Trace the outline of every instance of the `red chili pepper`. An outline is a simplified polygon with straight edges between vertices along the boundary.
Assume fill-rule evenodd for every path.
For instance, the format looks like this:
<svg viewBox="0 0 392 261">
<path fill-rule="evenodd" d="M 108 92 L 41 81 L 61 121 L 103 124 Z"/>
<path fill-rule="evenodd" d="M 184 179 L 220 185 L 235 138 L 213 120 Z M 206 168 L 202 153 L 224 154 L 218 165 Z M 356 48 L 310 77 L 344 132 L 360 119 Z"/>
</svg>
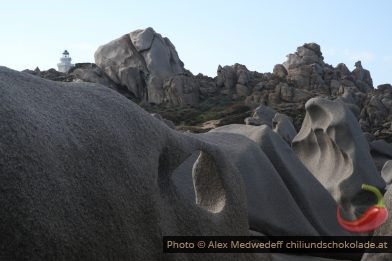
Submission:
<svg viewBox="0 0 392 261">
<path fill-rule="evenodd" d="M 340 225 L 346 230 L 350 232 L 357 233 L 364 233 L 368 232 L 373 231 L 382 225 L 386 220 L 388 216 L 388 212 L 385 205 L 382 194 L 380 192 L 377 188 L 369 185 L 363 184 L 362 189 L 368 190 L 376 194 L 378 200 L 377 204 L 368 209 L 358 220 L 351 221 L 347 221 L 343 219 L 340 215 L 340 206 L 338 206 L 337 214 L 337 218 Z"/>
</svg>

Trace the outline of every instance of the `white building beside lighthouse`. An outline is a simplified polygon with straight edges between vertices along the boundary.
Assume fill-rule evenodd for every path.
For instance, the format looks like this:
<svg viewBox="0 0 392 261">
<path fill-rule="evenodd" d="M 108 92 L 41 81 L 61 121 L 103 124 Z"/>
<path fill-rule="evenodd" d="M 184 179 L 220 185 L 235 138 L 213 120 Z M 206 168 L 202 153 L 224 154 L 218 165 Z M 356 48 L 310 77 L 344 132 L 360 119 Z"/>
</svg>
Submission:
<svg viewBox="0 0 392 261">
<path fill-rule="evenodd" d="M 62 54 L 63 55 L 60 59 L 60 63 L 57 64 L 59 73 L 60 72 L 66 73 L 73 67 L 75 66 L 71 63 L 71 57 L 69 55 L 69 53 L 66 49 Z"/>
</svg>

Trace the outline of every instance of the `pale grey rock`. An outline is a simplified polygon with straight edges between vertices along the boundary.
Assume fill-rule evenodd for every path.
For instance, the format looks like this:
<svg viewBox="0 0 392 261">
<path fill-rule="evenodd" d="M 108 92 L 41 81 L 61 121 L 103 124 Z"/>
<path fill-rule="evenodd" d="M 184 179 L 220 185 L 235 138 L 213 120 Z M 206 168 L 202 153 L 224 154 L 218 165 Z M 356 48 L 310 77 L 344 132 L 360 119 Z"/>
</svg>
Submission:
<svg viewBox="0 0 392 261">
<path fill-rule="evenodd" d="M 280 78 L 285 79 L 287 76 L 287 71 L 285 67 L 281 64 L 276 64 L 273 69 L 273 74 Z"/>
<path fill-rule="evenodd" d="M 185 72 L 184 70 L 182 61 L 180 60 L 176 51 L 172 45 L 167 38 L 163 38 L 158 34 L 156 34 L 153 42 L 148 52 L 144 51 L 142 54 L 146 62 L 148 68 L 151 73 L 163 76 L 175 74 L 180 74 Z"/>
<path fill-rule="evenodd" d="M 381 171 L 381 174 L 387 185 L 390 185 L 392 182 L 392 160 L 386 161 Z"/>
<path fill-rule="evenodd" d="M 250 254 L 192 254 L 162 255 L 162 235 L 192 236 L 209 235 L 249 235 L 245 191 L 240 174 L 222 149 L 213 143 L 182 134 L 172 130 L 121 95 L 101 85 L 84 83 L 63 83 L 44 80 L 34 76 L 0 67 L 0 146 L 1 150 L 0 165 L 0 205 L 5 211 L 0 212 L 0 240 L 8 244 L 0 244 L 0 258 L 7 260 L 106 260 L 212 260 L 255 260 Z M 182 174 L 193 178 L 197 202 L 191 205 L 179 195 L 172 179 L 173 173 L 191 154 L 201 150 L 201 155 L 190 171 Z M 261 260 L 269 258 L 262 255 Z"/>
<path fill-rule="evenodd" d="M 175 75 L 186 73 L 183 63 L 178 56 L 174 46 L 169 39 L 163 37 L 151 28 L 134 31 L 99 47 L 94 55 L 96 64 L 117 84 L 124 86 L 134 94 L 135 98 L 158 104 L 163 102 L 164 98 L 163 84 L 165 80 Z"/>
<path fill-rule="evenodd" d="M 272 127 L 272 121 L 276 113 L 277 112 L 273 109 L 269 107 L 264 105 L 261 105 L 255 109 L 253 114 L 252 117 L 249 117 L 245 119 L 245 124 L 248 125 L 255 125 L 257 126 L 266 124 L 267 125 L 271 127 Z"/>
<path fill-rule="evenodd" d="M 385 183 L 380 176 L 371 158 L 369 150 L 369 146 L 360 128 L 356 119 L 350 110 L 341 102 L 335 102 L 320 98 L 312 98 L 305 105 L 306 111 L 306 115 L 300 131 L 293 141 L 291 145 L 299 158 L 307 168 L 331 194 L 336 201 L 341 205 L 345 212 L 343 215 L 347 218 L 357 219 L 355 210 L 364 211 L 374 203 L 371 194 L 361 190 L 362 183 L 374 186 L 384 191 L 385 187 Z"/>
<path fill-rule="evenodd" d="M 288 71 L 288 74 L 290 74 L 290 69 L 298 67 L 304 65 L 309 65 L 315 63 L 323 63 L 323 59 L 322 54 L 320 50 L 320 46 L 319 45 L 314 43 L 309 43 L 311 44 L 305 44 L 302 46 L 298 47 L 296 52 L 293 54 L 289 54 L 288 57 L 287 61 L 283 64 Z"/>
<path fill-rule="evenodd" d="M 129 34 L 133 44 L 138 52 L 149 50 L 152 46 L 153 41 L 155 36 L 155 31 L 150 27 L 144 30 L 138 30 L 134 31 Z"/>
<path fill-rule="evenodd" d="M 95 61 L 98 66 L 115 82 L 118 84 L 128 85 L 126 82 L 121 82 L 121 78 L 119 74 L 121 68 L 135 68 L 141 70 L 147 74 L 148 70 L 143 58 L 137 51 L 133 45 L 129 35 L 125 35 L 108 43 L 98 48 L 94 55 Z M 132 86 L 127 86 L 130 87 L 132 90 Z"/>
<path fill-rule="evenodd" d="M 289 54 L 285 63 L 283 64 L 287 70 L 287 78 L 288 82 L 293 84 L 297 87 L 301 89 L 311 90 L 326 86 L 322 76 L 324 74 L 323 70 L 324 64 L 322 55 L 319 44 L 311 43 L 309 44 L 305 44 L 297 48 L 297 51 L 293 54 Z"/>
<path fill-rule="evenodd" d="M 356 87 L 361 92 L 366 93 L 373 89 L 372 81 L 369 72 L 361 67 L 355 70 L 354 70 L 352 74 L 344 63 L 338 64 L 335 69 L 330 65 L 324 63 L 324 59 L 321 52 L 320 46 L 314 43 L 309 43 L 297 48 L 297 51 L 293 54 L 289 54 L 286 61 L 283 65 L 287 70 L 287 82 L 294 87 L 305 90 L 311 91 L 315 91 L 320 95 L 336 95 L 340 86 Z"/>
<path fill-rule="evenodd" d="M 312 67 L 309 65 L 300 65 L 302 66 L 292 68 L 288 70 L 288 74 L 287 78 L 288 82 L 295 84 L 296 87 L 303 89 L 312 89 L 310 85 L 310 76 L 312 72 Z"/>
<path fill-rule="evenodd" d="M 228 97 L 240 96 L 244 97 L 250 94 L 250 90 L 248 85 L 250 78 L 250 73 L 246 67 L 246 66 L 237 63 L 231 66 L 225 66 L 223 67 L 219 65 L 217 70 L 216 85 L 221 89 L 221 93 L 230 96 Z"/>
<path fill-rule="evenodd" d="M 273 131 L 280 135 L 282 139 L 286 141 L 290 145 L 293 139 L 297 134 L 297 132 L 294 127 L 292 120 L 292 118 L 286 115 L 280 113 L 276 113 L 272 121 Z"/>
<path fill-rule="evenodd" d="M 241 84 L 242 85 L 247 86 L 250 79 L 250 77 L 249 72 L 245 66 L 238 65 L 236 70 L 237 76 L 237 84 Z"/>
<path fill-rule="evenodd" d="M 163 101 L 170 104 L 175 105 L 184 105 L 186 104 L 191 105 L 196 105 L 199 101 L 199 88 L 200 90 L 199 82 L 195 79 L 191 77 L 182 75 L 175 75 L 164 81 L 163 85 L 164 97 Z"/>
<path fill-rule="evenodd" d="M 323 73 L 321 66 L 318 64 L 306 64 L 290 69 L 289 69 L 287 78 L 289 82 L 293 84 L 298 88 L 308 90 L 318 89 L 323 88 L 328 88 L 322 77 Z"/>
</svg>

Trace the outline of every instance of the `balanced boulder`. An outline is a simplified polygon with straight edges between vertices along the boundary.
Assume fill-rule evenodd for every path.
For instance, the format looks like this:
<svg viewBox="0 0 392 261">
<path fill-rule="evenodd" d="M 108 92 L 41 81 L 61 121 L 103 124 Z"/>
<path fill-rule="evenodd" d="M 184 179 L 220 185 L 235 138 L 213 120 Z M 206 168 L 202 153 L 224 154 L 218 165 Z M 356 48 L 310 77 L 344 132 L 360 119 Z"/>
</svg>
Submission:
<svg viewBox="0 0 392 261">
<path fill-rule="evenodd" d="M 183 63 L 180 59 L 174 46 L 167 37 L 163 37 L 151 28 L 143 30 L 137 30 L 123 36 L 99 47 L 94 55 L 96 64 L 117 84 L 124 86 L 139 100 L 157 104 L 164 102 L 165 98 L 164 83 L 170 78 L 177 75 L 191 75 L 184 67 Z M 175 87 L 178 96 L 184 94 L 189 97 L 189 93 L 194 93 L 194 96 L 198 96 L 198 88 L 189 87 L 183 82 L 177 83 Z M 173 99 L 170 95 L 168 99 Z M 195 102 L 192 98 L 190 102 Z"/>
</svg>

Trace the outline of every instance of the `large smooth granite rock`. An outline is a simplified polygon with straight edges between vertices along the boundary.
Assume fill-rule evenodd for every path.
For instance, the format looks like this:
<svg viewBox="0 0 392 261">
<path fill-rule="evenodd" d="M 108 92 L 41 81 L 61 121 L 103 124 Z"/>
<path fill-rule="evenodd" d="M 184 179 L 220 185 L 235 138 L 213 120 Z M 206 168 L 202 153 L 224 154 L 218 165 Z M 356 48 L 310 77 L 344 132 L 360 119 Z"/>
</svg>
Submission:
<svg viewBox="0 0 392 261">
<path fill-rule="evenodd" d="M 82 83 L 64 83 L 49 81 L 27 74 L 0 67 L 0 207 L 0 260 L 238 260 L 255 260 L 252 254 L 162 254 L 162 235 L 196 236 L 205 235 L 249 235 L 245 191 L 239 171 L 219 146 L 172 130 L 123 96 L 101 85 Z M 174 170 L 196 151 L 202 152 L 190 171 L 182 174 L 193 177 L 197 203 L 191 204 L 178 193 L 172 178 Z M 267 255 L 261 255 L 260 260 L 268 259 Z"/>
<path fill-rule="evenodd" d="M 127 88 L 134 95 L 135 99 L 152 103 L 159 104 L 165 102 L 172 102 L 177 105 L 178 99 L 183 99 L 184 104 L 195 104 L 198 100 L 199 92 L 198 81 L 190 77 L 189 72 L 185 70 L 183 62 L 180 59 L 174 46 L 168 38 L 162 36 L 149 27 L 144 30 L 137 30 L 123 36 L 99 47 L 94 54 L 96 64 L 116 83 Z M 164 89 L 174 89 L 171 91 Z"/>
</svg>

